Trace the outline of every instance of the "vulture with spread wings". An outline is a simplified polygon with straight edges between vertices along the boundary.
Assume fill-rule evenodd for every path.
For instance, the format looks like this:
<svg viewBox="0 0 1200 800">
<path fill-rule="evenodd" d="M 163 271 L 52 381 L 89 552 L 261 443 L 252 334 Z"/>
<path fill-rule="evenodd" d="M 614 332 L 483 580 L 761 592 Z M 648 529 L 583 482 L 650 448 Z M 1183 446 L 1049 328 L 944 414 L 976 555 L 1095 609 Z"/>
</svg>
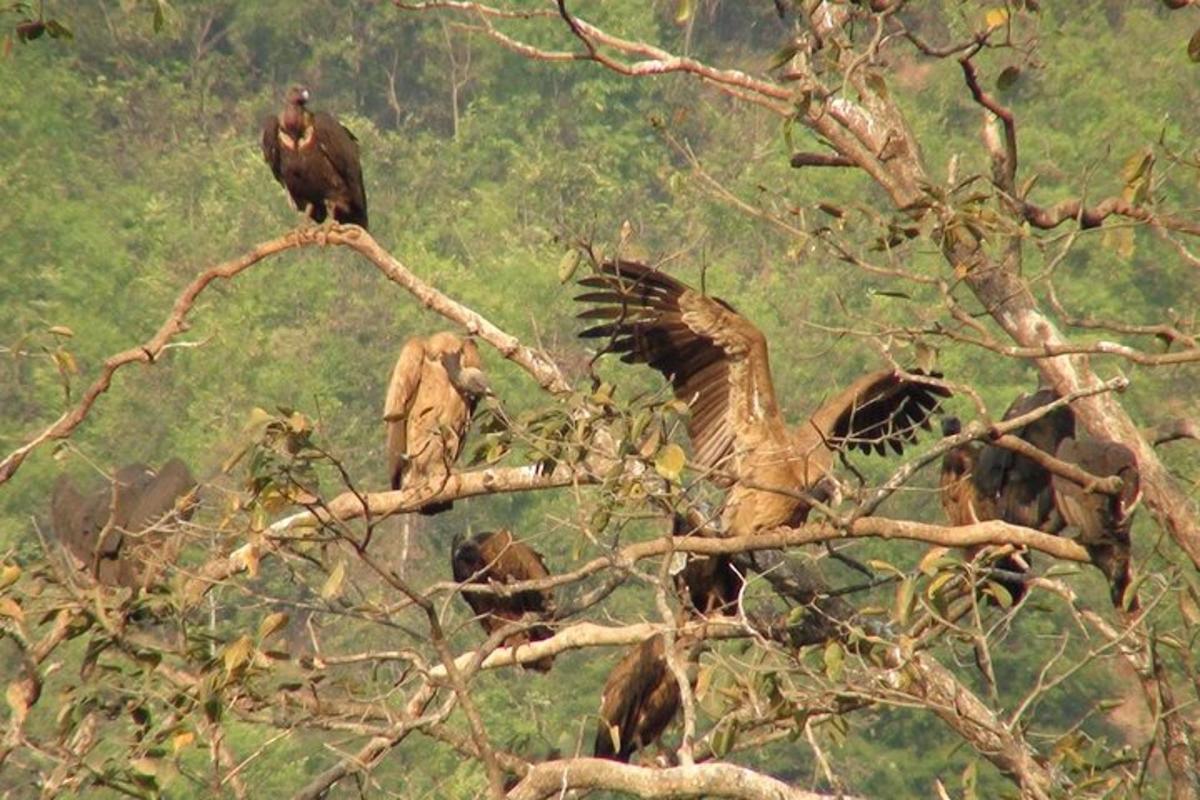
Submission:
<svg viewBox="0 0 1200 800">
<path fill-rule="evenodd" d="M 111 586 L 146 587 L 156 582 L 164 565 L 173 561 L 179 549 L 176 522 L 190 518 L 194 507 L 196 482 L 187 466 L 180 459 L 171 459 L 157 473 L 144 464 L 131 464 L 117 470 L 111 484 L 87 496 L 82 495 L 68 476 L 62 476 L 56 484 L 51 501 L 52 526 L 59 541 L 99 584 Z"/>
<path fill-rule="evenodd" d="M 665 636 L 657 634 L 632 647 L 610 673 L 603 688 L 598 728 L 594 744 L 594 756 L 628 763 L 634 752 L 658 741 L 679 710 L 681 701 L 678 683 L 667 662 Z M 678 638 L 676 642 L 676 649 L 692 669 L 698 652 L 698 643 L 685 638 Z"/>
<path fill-rule="evenodd" d="M 689 434 L 693 445 L 693 463 L 715 481 L 732 484 L 721 518 L 727 534 L 738 535 L 805 522 L 811 505 L 799 494 L 816 494 L 831 470 L 835 452 L 854 448 L 883 454 L 889 447 L 897 453 L 916 438 L 918 428 L 929 428 L 929 417 L 950 393 L 944 388 L 890 369 L 865 374 L 823 405 L 800 426 L 789 428 L 783 418 L 773 388 L 765 336 L 726 302 L 700 293 L 673 278 L 642 263 L 619 260 L 602 262 L 598 273 L 579 282 L 592 290 L 575 298 L 594 306 L 578 314 L 582 319 L 603 321 L 579 334 L 583 337 L 608 340 L 606 350 L 619 353 L 623 362 L 648 364 L 670 380 L 677 398 L 690 405 Z"/>
<path fill-rule="evenodd" d="M 275 177 L 287 190 L 296 208 L 305 213 L 315 222 L 322 224 L 330 214 L 337 222 L 368 227 L 368 214 L 357 138 L 330 113 L 308 111 L 309 90 L 296 85 L 288 91 L 284 111 L 265 120 L 262 135 L 262 152 Z"/>
<path fill-rule="evenodd" d="M 451 564 L 454 581 L 461 583 L 470 582 L 485 585 L 491 583 L 506 584 L 543 579 L 550 575 L 541 555 L 524 543 L 514 539 L 510 531 L 503 529 L 493 532 L 484 532 L 464 540 L 460 534 L 453 540 Z M 461 593 L 464 599 L 478 617 L 485 632 L 490 634 L 510 623 L 521 621 L 527 614 L 539 619 L 549 619 L 553 613 L 553 593 L 549 590 L 530 590 L 508 596 Z M 507 648 L 550 638 L 554 633 L 547 625 L 539 624 L 508 636 L 503 643 Z M 544 673 L 551 669 L 553 657 L 549 656 L 527 665 Z"/>
<path fill-rule="evenodd" d="M 387 450 L 391 488 L 398 489 L 413 482 L 428 484 L 436 492 L 446 482 L 461 451 L 478 399 L 490 393 L 479 352 L 473 341 L 448 332 L 441 332 L 428 337 L 413 337 L 404 344 L 393 371 L 385 400 L 384 420 L 387 426 Z M 448 501 L 424 506 L 420 513 L 430 515 L 449 509 L 453 503 Z"/>
</svg>

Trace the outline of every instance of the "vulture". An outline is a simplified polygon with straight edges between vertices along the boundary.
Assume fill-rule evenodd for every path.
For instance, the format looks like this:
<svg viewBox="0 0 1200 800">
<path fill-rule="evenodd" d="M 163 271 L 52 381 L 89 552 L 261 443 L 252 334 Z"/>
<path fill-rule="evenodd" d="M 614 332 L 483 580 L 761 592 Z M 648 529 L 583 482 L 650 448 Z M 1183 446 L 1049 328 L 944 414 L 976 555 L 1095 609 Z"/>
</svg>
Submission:
<svg viewBox="0 0 1200 800">
<path fill-rule="evenodd" d="M 1126 590 L 1132 581 L 1130 557 L 1130 531 L 1133 513 L 1141 498 L 1140 478 L 1136 456 L 1127 446 L 1112 441 L 1066 438 L 1058 446 L 1056 456 L 1063 461 L 1076 464 L 1096 477 L 1119 476 L 1123 483 L 1121 492 L 1115 496 L 1097 492 L 1087 492 L 1085 488 L 1057 474 L 1053 475 L 1052 482 L 1056 505 L 1065 523 L 1077 529 L 1077 541 L 1086 547 L 1093 563 L 1104 573 L 1109 582 L 1111 599 L 1114 606 L 1121 609 Z M 1130 609 L 1137 610 L 1136 598 L 1131 598 Z"/>
<path fill-rule="evenodd" d="M 656 742 L 677 714 L 681 701 L 678 682 L 668 666 L 666 655 L 666 640 L 662 634 L 657 634 L 632 647 L 610 673 L 603 688 L 597 733 L 594 745 L 594 756 L 628 763 L 634 752 Z M 683 639 L 676 639 L 676 649 L 692 663 L 696 646 Z"/>
<path fill-rule="evenodd" d="M 180 459 L 171 459 L 157 473 L 140 462 L 124 466 L 115 473 L 111 484 L 86 497 L 79 492 L 68 476 L 62 476 L 56 484 L 51 501 L 52 526 L 59 541 L 98 583 L 109 586 L 148 587 L 156 581 L 163 565 L 173 560 L 179 548 L 178 538 L 171 533 L 172 519 L 189 519 L 193 511 L 196 482 L 187 466 Z"/>
<path fill-rule="evenodd" d="M 675 588 L 683 606 L 691 613 L 706 616 L 710 614 L 737 615 L 738 603 L 744 580 L 734 567 L 733 556 L 729 554 L 706 555 L 688 552 L 685 566 L 674 577 Z M 684 536 L 691 534 L 694 528 L 681 515 L 675 514 L 673 520 L 672 536 Z"/>
<path fill-rule="evenodd" d="M 454 580 L 459 583 L 506 584 L 546 578 L 550 575 L 540 554 L 522 542 L 514 540 L 510 531 L 502 529 L 494 532 L 483 532 L 465 540 L 458 534 L 452 546 L 451 564 Z M 490 634 L 510 623 L 520 621 L 528 613 L 540 619 L 549 619 L 553 612 L 553 596 L 550 590 L 530 590 L 507 596 L 462 593 L 463 598 L 477 616 L 485 632 Z M 510 647 L 550 638 L 554 633 L 547 625 L 540 624 L 505 638 L 504 645 Z M 531 663 L 529 667 L 545 673 L 550 670 L 554 658 L 550 656 Z"/>
<path fill-rule="evenodd" d="M 727 302 L 701 294 L 679 281 L 644 264 L 626 260 L 602 262 L 597 274 L 579 280 L 589 290 L 575 299 L 593 305 L 578 315 L 583 320 L 602 321 L 579 334 L 585 338 L 608 340 L 606 351 L 620 353 L 623 363 L 646 363 L 671 381 L 676 398 L 690 405 L 689 433 L 695 465 L 718 482 L 732 484 L 722 514 L 723 529 L 730 535 L 743 535 L 780 526 L 803 524 L 812 504 L 800 495 L 814 492 L 830 473 L 835 453 L 853 448 L 882 454 L 889 447 L 897 453 L 916 438 L 917 428 L 929 428 L 929 416 L 950 393 L 944 388 L 886 369 L 865 374 L 824 404 L 801 426 L 787 428 L 774 393 L 765 336 Z"/>
<path fill-rule="evenodd" d="M 323 223 L 330 214 L 339 223 L 368 227 L 368 215 L 357 138 L 330 113 L 308 111 L 309 90 L 296 85 L 288 91 L 283 111 L 265 121 L 262 133 L 263 156 L 278 182 L 285 187 L 297 209 L 305 213 L 316 223 Z"/>
<path fill-rule="evenodd" d="M 996 519 L 1050 533 L 1062 530 L 1063 520 L 1056 508 L 1050 473 L 1034 460 L 997 445 L 969 442 L 953 448 L 943 457 L 940 481 L 940 499 L 948 521 L 955 526 Z M 1050 454 L 1054 454 L 1060 442 L 1074 434 L 1075 424 L 1073 412 L 1066 406 L 1062 406 L 1012 431 L 1013 435 Z M 1002 417 L 1006 421 L 1031 412 L 1058 399 L 1053 389 L 1042 387 L 1032 394 L 1023 394 L 1013 401 Z M 1029 568 L 1029 554 L 1021 552 L 1003 556 L 993 564 L 998 570 L 1024 574 Z M 997 581 L 1007 589 L 1015 602 L 1026 593 L 1024 581 L 1001 579 Z M 943 434 L 949 436 L 961 433 L 961 424 L 956 417 L 943 419 Z M 971 559 L 984 547 L 974 547 L 967 550 Z"/>
<path fill-rule="evenodd" d="M 404 344 L 393 371 L 385 400 L 384 418 L 387 428 L 387 452 L 392 490 L 413 482 L 428 484 L 436 491 L 444 485 L 460 452 L 478 400 L 482 396 L 491 393 L 476 346 L 473 341 L 448 332 L 439 332 L 427 338 L 413 337 Z M 449 509 L 453 504 L 448 501 L 424 506 L 420 512 L 429 516 Z"/>
</svg>

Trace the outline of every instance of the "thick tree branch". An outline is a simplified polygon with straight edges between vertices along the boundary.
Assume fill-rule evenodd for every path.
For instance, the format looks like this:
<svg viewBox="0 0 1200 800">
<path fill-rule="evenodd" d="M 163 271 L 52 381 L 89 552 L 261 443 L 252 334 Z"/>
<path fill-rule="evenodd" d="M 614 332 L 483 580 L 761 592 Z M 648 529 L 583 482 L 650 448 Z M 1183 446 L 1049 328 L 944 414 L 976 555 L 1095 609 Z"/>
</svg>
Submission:
<svg viewBox="0 0 1200 800">
<path fill-rule="evenodd" d="M 834 795 L 825 795 L 794 788 L 780 781 L 732 764 L 714 763 L 658 769 L 633 766 L 603 759 L 579 758 L 545 762 L 532 767 L 524 778 L 509 794 L 510 800 L 540 800 L 561 795 L 565 790 L 604 789 L 626 793 L 641 798 L 700 798 L 705 797 L 736 798 L 740 800 L 833 800 Z M 838 794 L 840 800 L 856 800 L 852 795 Z"/>
<path fill-rule="evenodd" d="M 154 363 L 175 337 L 190 327 L 189 316 L 201 294 L 218 279 L 230 280 L 264 259 L 292 249 L 317 245 L 335 244 L 349 247 L 364 256 L 391 280 L 410 292 L 428 308 L 459 324 L 469 333 L 486 341 L 505 357 L 523 368 L 546 390 L 558 395 L 569 392 L 570 386 L 555 364 L 543 354 L 525 346 L 482 316 L 456 302 L 419 279 L 400 262 L 380 247 L 370 235 L 356 226 L 335 226 L 331 228 L 302 227 L 276 239 L 260 244 L 244 255 L 204 271 L 187 286 L 176 301 L 169 316 L 154 335 L 144 343 L 110 357 L 103 364 L 100 376 L 95 379 L 75 406 L 42 431 L 34 435 L 0 462 L 0 486 L 8 481 L 31 452 L 48 441 L 66 438 L 85 420 L 98 398 L 110 388 L 115 372 L 131 363 Z"/>
</svg>

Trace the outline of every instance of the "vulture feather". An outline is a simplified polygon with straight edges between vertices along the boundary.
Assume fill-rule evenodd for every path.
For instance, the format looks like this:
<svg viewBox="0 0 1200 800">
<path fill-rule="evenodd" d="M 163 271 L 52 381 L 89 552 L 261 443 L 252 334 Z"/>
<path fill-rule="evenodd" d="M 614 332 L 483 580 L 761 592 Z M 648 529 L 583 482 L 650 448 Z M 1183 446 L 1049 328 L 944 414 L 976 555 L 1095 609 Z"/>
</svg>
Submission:
<svg viewBox="0 0 1200 800">
<path fill-rule="evenodd" d="M 503 529 L 495 532 L 483 532 L 463 541 L 461 534 L 454 540 L 451 563 L 454 580 L 460 583 L 470 582 L 485 585 L 490 583 L 507 584 L 542 579 L 550 576 L 541 555 L 524 543 L 513 539 L 511 532 Z M 553 613 L 553 596 L 550 590 L 530 590 L 507 596 L 462 593 L 464 599 L 478 618 L 485 632 L 490 634 L 510 623 L 520 621 L 528 614 L 540 619 L 549 619 Z M 509 636 L 503 641 L 506 648 L 550 638 L 554 633 L 548 626 L 539 624 Z M 550 656 L 529 664 L 530 668 L 545 672 L 550 670 L 554 658 Z"/>
<path fill-rule="evenodd" d="M 787 428 L 773 389 L 766 339 L 757 328 L 726 302 L 702 294 L 669 276 L 637 261 L 620 260 L 601 263 L 599 273 L 579 281 L 589 290 L 575 299 L 594 305 L 580 314 L 580 318 L 601 322 L 581 332 L 581 337 L 607 340 L 606 350 L 620 354 L 623 363 L 646 363 L 670 380 L 676 396 L 692 408 L 688 427 L 695 463 L 715 480 L 732 485 L 722 515 L 723 528 L 733 536 L 781 526 L 801 524 L 806 518 L 811 504 L 795 495 L 813 490 L 832 469 L 834 452 L 855 449 L 868 453 L 901 452 L 904 445 L 915 440 L 919 428 L 929 429 L 929 417 L 949 394 L 948 390 L 888 369 L 865 374 L 820 407 L 803 425 Z"/>
<path fill-rule="evenodd" d="M 665 638 L 658 633 L 630 649 L 608 676 L 602 694 L 599 722 L 594 745 L 594 756 L 628 763 L 633 753 L 657 741 L 681 708 L 679 686 L 667 663 Z M 683 639 L 676 639 L 676 648 L 687 658 L 689 665 L 694 661 L 696 646 Z"/>
<path fill-rule="evenodd" d="M 385 402 L 384 418 L 387 428 L 387 451 L 391 488 L 398 489 L 414 482 L 428 485 L 436 492 L 445 484 L 460 453 L 479 397 L 490 393 L 478 350 L 473 341 L 443 331 L 427 338 L 413 337 L 405 343 L 393 370 Z M 452 502 L 425 505 L 420 513 L 430 515 L 449 509 Z"/>
<path fill-rule="evenodd" d="M 263 156 L 276 178 L 287 190 L 296 208 L 305 213 L 316 223 L 323 223 L 330 214 L 339 223 L 368 227 L 368 215 L 357 138 L 330 113 L 308 111 L 309 90 L 298 86 L 289 90 L 283 111 L 265 121 L 262 133 Z"/>
<path fill-rule="evenodd" d="M 1074 482 L 1057 474 L 1052 478 L 1055 501 L 1064 521 L 1077 530 L 1077 540 L 1087 549 L 1092 561 L 1108 578 L 1112 603 L 1117 608 L 1122 608 L 1126 590 L 1132 582 L 1130 530 L 1134 511 L 1141 498 L 1140 475 L 1135 454 L 1127 446 L 1111 441 L 1066 438 L 1059 444 L 1056 454 L 1060 460 L 1075 464 L 1096 477 L 1119 476 L 1122 480 L 1122 490 L 1117 496 L 1089 491 Z M 1130 598 L 1130 609 L 1136 610 L 1136 598 Z"/>
<path fill-rule="evenodd" d="M 118 470 L 109 485 L 88 496 L 82 495 L 67 476 L 62 476 L 56 484 L 51 503 L 51 517 L 55 535 L 71 554 L 98 583 L 109 586 L 148 587 L 156 581 L 164 564 L 173 562 L 180 544 L 173 528 L 174 521 L 189 519 L 194 509 L 195 480 L 182 460 L 172 458 L 156 473 L 144 464 L 130 464 Z"/>
<path fill-rule="evenodd" d="M 689 553 L 684 567 L 674 575 L 675 589 L 685 609 L 704 617 L 710 614 L 736 615 L 738 611 L 738 602 L 744 583 L 742 577 L 734 567 L 733 556 L 729 554 L 719 554 L 709 555 Z M 686 536 L 693 533 L 694 527 L 680 515 L 676 514 L 673 519 L 672 536 Z"/>
</svg>

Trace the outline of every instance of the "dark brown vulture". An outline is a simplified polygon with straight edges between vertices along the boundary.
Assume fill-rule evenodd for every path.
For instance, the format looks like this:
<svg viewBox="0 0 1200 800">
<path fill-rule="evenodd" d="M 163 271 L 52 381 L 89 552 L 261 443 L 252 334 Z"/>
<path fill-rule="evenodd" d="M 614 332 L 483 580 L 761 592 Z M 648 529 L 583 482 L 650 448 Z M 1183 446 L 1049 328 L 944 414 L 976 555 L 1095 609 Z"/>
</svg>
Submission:
<svg viewBox="0 0 1200 800">
<path fill-rule="evenodd" d="M 598 727 L 594 745 L 594 756 L 628 763 L 633 753 L 657 741 L 677 714 L 681 702 L 678 682 L 669 668 L 666 657 L 666 639 L 658 633 L 632 648 L 611 671 L 603 689 Z M 691 664 L 695 656 L 695 646 L 682 639 L 676 639 L 676 650 Z"/>
<path fill-rule="evenodd" d="M 1076 464 L 1096 477 L 1119 476 L 1124 484 L 1119 495 L 1090 492 L 1072 481 L 1056 474 L 1052 479 L 1057 507 L 1065 522 L 1077 530 L 1077 541 L 1086 547 L 1093 563 L 1103 571 L 1109 582 L 1111 599 L 1114 606 L 1121 609 L 1126 590 L 1132 581 L 1130 557 L 1130 535 L 1133 513 L 1141 498 L 1140 476 L 1136 456 L 1128 447 L 1116 442 L 1067 438 L 1059 445 L 1056 455 L 1060 460 Z M 1136 610 L 1136 598 L 1130 598 L 1130 609 Z"/>
<path fill-rule="evenodd" d="M 943 458 L 940 484 L 942 505 L 949 523 L 955 526 L 996 519 L 1055 534 L 1063 528 L 1062 518 L 1056 510 L 1050 472 L 1036 462 L 1011 450 L 992 444 L 970 442 L 951 449 Z M 1025 425 L 1013 430 L 1011 434 L 1052 455 L 1061 441 L 1074 433 L 1074 415 L 1068 406 L 1062 406 Z M 1032 394 L 1023 394 L 1010 405 L 1002 418 L 1007 421 L 1031 412 L 1056 400 L 1058 396 L 1052 389 L 1042 388 Z M 996 569 L 1014 573 L 1028 573 L 1031 558 L 1025 551 L 998 558 L 993 565 Z M 1024 581 L 1000 578 L 996 580 L 1007 589 L 1015 602 L 1026 593 Z M 951 417 L 943 421 L 943 435 L 950 436 L 962 431 L 959 419 Z M 968 556 L 972 558 L 984 547 L 968 548 Z"/>
<path fill-rule="evenodd" d="M 1038 463 L 1013 451 L 994 445 L 986 445 L 980 455 L 976 483 L 983 494 L 995 498 L 997 517 L 1007 522 L 1056 534 L 1063 526 L 1062 518 L 1056 512 L 1049 472 Z M 1048 454 L 1053 454 L 1064 439 L 1074 436 L 1075 428 L 1074 414 L 1069 406 L 1061 406 L 1011 433 Z M 1006 421 L 1031 412 L 1058 399 L 1054 389 L 1042 388 L 1030 395 L 1021 395 L 1010 406 L 1002 418 Z"/>
<path fill-rule="evenodd" d="M 507 584 L 546 578 L 550 575 L 540 554 L 522 542 L 514 540 L 509 530 L 502 529 L 494 532 L 483 532 L 463 541 L 461 535 L 455 537 L 452 547 L 451 563 L 454 580 L 460 583 L 470 582 L 486 585 L 490 583 Z M 463 593 L 463 598 L 477 616 L 486 633 L 490 634 L 510 623 L 520 621 L 528 614 L 540 619 L 549 619 L 553 612 L 553 596 L 550 590 L 520 592 L 513 596 L 505 596 Z M 505 639 L 504 646 L 510 647 L 550 638 L 554 633 L 547 625 L 536 625 L 531 628 L 511 635 Z M 527 664 L 529 668 L 544 672 L 551 670 L 553 656 Z"/>
<path fill-rule="evenodd" d="M 387 426 L 387 450 L 391 488 L 397 489 L 414 482 L 439 490 L 448 478 L 461 451 L 478 399 L 490 392 L 478 350 L 473 341 L 442 331 L 427 338 L 413 337 L 405 343 L 394 368 L 385 400 L 384 420 Z M 435 514 L 451 508 L 451 501 L 423 506 L 421 514 Z"/>
<path fill-rule="evenodd" d="M 581 337 L 608 339 L 607 350 L 620 353 L 624 363 L 646 363 L 671 380 L 676 397 L 692 408 L 688 427 L 696 466 L 722 482 L 732 483 L 722 514 L 723 528 L 733 536 L 804 522 L 811 506 L 796 493 L 814 490 L 831 471 L 835 451 L 858 448 L 864 452 L 902 451 L 904 444 L 915 440 L 918 428 L 929 428 L 928 417 L 950 393 L 943 388 L 907 378 L 890 369 L 865 374 L 819 408 L 805 423 L 789 429 L 783 418 L 773 389 L 766 340 L 759 330 L 724 301 L 701 294 L 677 280 L 644 264 L 622 260 L 601 263 L 600 273 L 580 280 L 581 285 L 594 289 L 575 298 L 594 305 L 578 317 L 603 322 L 580 333 Z"/>
<path fill-rule="evenodd" d="M 687 553 L 685 566 L 674 575 L 675 588 L 685 609 L 690 612 L 704 616 L 711 614 L 736 615 L 738 611 L 738 601 L 744 582 L 741 576 L 734 567 L 733 558 L 730 554 L 710 555 Z M 693 533 L 693 527 L 681 515 L 674 515 L 672 532 L 673 536 L 686 536 Z"/>
<path fill-rule="evenodd" d="M 147 587 L 156 582 L 164 565 L 173 561 L 180 546 L 174 529 L 176 521 L 189 519 L 193 511 L 196 482 L 185 464 L 178 459 L 171 459 L 157 474 L 144 464 L 132 464 L 118 469 L 111 484 L 86 497 L 80 494 L 67 476 L 61 477 L 55 487 L 51 507 L 52 526 L 59 541 L 98 583 L 110 586 Z"/>
<path fill-rule="evenodd" d="M 310 112 L 307 107 L 309 92 L 307 88 L 296 86 L 288 91 L 284 111 L 265 120 L 262 135 L 262 152 L 275 177 L 287 190 L 296 208 L 305 213 L 316 223 L 323 223 L 330 214 L 339 223 L 368 227 L 368 214 L 357 139 L 328 112 Z"/>
</svg>

